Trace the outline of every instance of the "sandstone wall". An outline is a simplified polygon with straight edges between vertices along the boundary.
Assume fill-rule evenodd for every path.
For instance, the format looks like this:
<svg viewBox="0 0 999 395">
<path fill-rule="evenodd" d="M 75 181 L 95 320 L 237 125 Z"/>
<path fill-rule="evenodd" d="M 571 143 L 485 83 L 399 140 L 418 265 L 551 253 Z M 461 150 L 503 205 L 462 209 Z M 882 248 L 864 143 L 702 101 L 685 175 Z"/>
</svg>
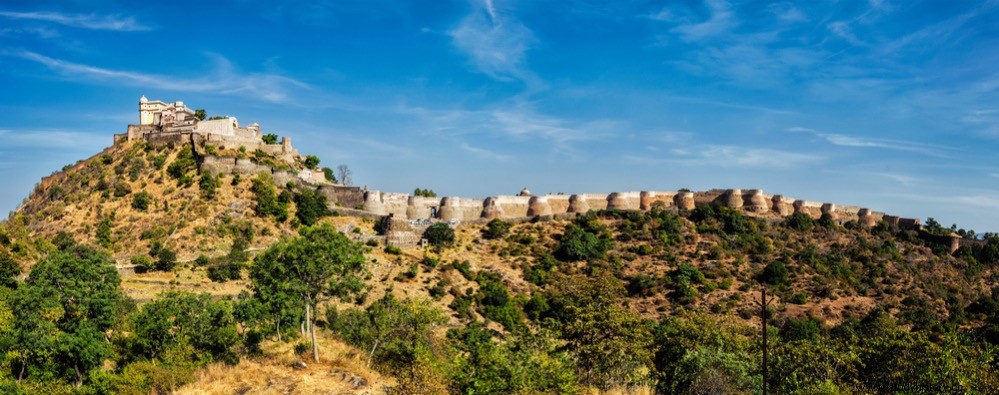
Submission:
<svg viewBox="0 0 999 395">
<path fill-rule="evenodd" d="M 548 195 L 547 199 L 553 215 L 565 214 L 569 212 L 569 205 L 570 195 L 560 194 L 562 195 Z"/>
<path fill-rule="evenodd" d="M 528 212 L 531 196 L 497 196 L 492 199 L 502 214 L 500 218 L 511 218 L 526 217 Z"/>
<path fill-rule="evenodd" d="M 459 221 L 467 223 L 485 223 L 494 218 L 520 222 L 536 217 L 582 214 L 592 210 L 612 209 L 634 211 L 649 211 L 654 205 L 673 210 L 692 210 L 699 206 L 720 205 L 740 210 L 751 216 L 775 219 L 799 213 L 818 219 L 826 212 L 838 222 L 857 221 L 864 226 L 873 226 L 883 219 L 904 228 L 919 229 L 918 220 L 894 217 L 855 206 L 843 206 L 791 198 L 781 195 L 769 195 L 758 189 L 716 189 L 704 192 L 645 191 L 637 192 L 616 192 L 608 194 L 592 194 L 521 196 L 493 196 L 482 200 L 456 197 L 430 198 L 370 190 L 362 191 L 356 188 L 334 187 L 325 188 L 320 185 L 319 190 L 328 196 L 328 200 L 344 206 L 350 201 L 350 206 L 360 205 L 365 213 L 392 217 L 396 220 L 408 220 L 414 226 L 427 226 L 435 221 Z M 392 243 L 403 243 L 394 237 Z"/>
<path fill-rule="evenodd" d="M 641 206 L 641 196 L 640 192 L 614 192 L 607 196 L 607 209 L 628 210 L 640 210 Z"/>
</svg>

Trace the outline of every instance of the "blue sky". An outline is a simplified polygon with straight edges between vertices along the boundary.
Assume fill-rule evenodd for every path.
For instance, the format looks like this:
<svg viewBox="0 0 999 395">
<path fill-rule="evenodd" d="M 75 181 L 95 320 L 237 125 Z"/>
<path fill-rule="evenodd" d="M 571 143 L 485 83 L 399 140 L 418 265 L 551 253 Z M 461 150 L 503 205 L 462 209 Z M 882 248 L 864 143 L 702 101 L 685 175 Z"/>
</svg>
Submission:
<svg viewBox="0 0 999 395">
<path fill-rule="evenodd" d="M 408 192 L 419 186 L 457 197 L 513 194 L 526 186 L 536 193 L 729 188 L 757 188 L 798 198 L 853 205 L 985 231 L 999 231 L 999 1 L 810 1 L 806 2 L 706 1 L 298 1 L 124 2 L 98 1 L 4 1 L 0 6 L 0 168 L 5 184 L 0 193 L 0 210 L 13 210 L 42 176 L 103 149 L 137 117 L 137 98 L 181 100 L 212 115 L 234 115 L 244 123 L 259 122 L 264 131 L 290 136 L 300 152 L 318 155 L 326 166 L 348 164 L 358 184 L 386 191 Z"/>
</svg>

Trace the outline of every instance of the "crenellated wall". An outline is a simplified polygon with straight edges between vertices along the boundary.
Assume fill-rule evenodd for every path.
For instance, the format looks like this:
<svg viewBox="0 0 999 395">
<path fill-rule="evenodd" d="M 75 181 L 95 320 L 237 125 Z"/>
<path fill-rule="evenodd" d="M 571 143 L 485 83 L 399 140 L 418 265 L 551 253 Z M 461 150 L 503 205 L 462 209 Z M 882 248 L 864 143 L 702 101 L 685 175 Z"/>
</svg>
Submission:
<svg viewBox="0 0 999 395">
<path fill-rule="evenodd" d="M 894 217 L 856 206 L 846 206 L 791 198 L 783 195 L 770 195 L 759 189 L 715 189 L 703 192 L 647 191 L 615 192 L 608 194 L 567 194 L 523 196 L 494 196 L 483 199 L 475 199 L 456 197 L 432 198 L 371 190 L 363 191 L 362 210 L 379 215 L 391 215 L 397 219 L 437 219 L 447 221 L 466 221 L 497 218 L 512 219 L 579 214 L 594 210 L 610 209 L 632 211 L 646 211 L 656 207 L 673 210 L 691 210 L 699 206 L 718 205 L 741 210 L 748 215 L 762 217 L 785 217 L 795 213 L 804 214 L 816 219 L 827 213 L 838 222 L 857 221 L 870 227 L 885 218 L 894 225 L 905 227 L 918 226 L 918 220 Z M 342 197 L 334 201 L 343 201 Z"/>
</svg>

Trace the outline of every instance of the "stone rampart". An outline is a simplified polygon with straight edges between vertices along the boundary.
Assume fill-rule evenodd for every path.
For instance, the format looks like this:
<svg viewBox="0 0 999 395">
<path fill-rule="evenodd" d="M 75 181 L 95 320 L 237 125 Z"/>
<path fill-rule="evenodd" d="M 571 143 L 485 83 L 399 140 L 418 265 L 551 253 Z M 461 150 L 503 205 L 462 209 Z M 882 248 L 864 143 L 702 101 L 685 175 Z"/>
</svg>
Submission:
<svg viewBox="0 0 999 395">
<path fill-rule="evenodd" d="M 607 209 L 626 210 L 641 210 L 641 192 L 614 192 L 607 196 Z"/>
<path fill-rule="evenodd" d="M 783 195 L 769 195 L 758 189 L 717 189 L 704 192 L 645 191 L 633 192 L 616 192 L 608 194 L 592 194 L 516 196 L 493 196 L 482 199 L 473 199 L 457 197 L 432 198 L 369 190 L 363 191 L 343 187 L 331 188 L 319 187 L 320 192 L 327 196 L 328 201 L 337 203 L 345 207 L 360 206 L 366 212 L 382 215 L 391 215 L 398 219 L 418 220 L 471 221 L 488 220 L 496 218 L 510 220 L 546 216 L 555 216 L 581 214 L 593 210 L 609 209 L 631 211 L 648 211 L 655 207 L 672 210 L 692 210 L 699 206 L 720 205 L 740 210 L 752 216 L 768 218 L 781 218 L 796 213 L 804 214 L 816 219 L 827 213 L 840 224 L 854 220 L 871 227 L 883 219 L 900 226 L 918 227 L 918 220 L 886 216 L 882 213 L 855 206 L 845 206 L 790 198 Z M 218 167 L 223 165 L 211 164 Z"/>
<path fill-rule="evenodd" d="M 557 195 L 548 195 L 547 199 L 553 215 L 565 214 L 569 212 L 570 201 L 571 195 L 559 194 Z"/>
</svg>

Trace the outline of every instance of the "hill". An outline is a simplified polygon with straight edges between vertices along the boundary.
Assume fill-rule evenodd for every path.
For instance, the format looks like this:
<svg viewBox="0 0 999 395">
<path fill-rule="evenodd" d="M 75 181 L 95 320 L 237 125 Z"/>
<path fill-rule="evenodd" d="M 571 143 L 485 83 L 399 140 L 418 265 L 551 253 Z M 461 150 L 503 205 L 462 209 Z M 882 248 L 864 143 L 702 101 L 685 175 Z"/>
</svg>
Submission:
<svg viewBox="0 0 999 395">
<path fill-rule="evenodd" d="M 4 367 L 28 377 L 26 385 L 3 384 L 12 389 L 71 393 L 73 380 L 86 390 L 136 388 L 140 391 L 177 390 L 182 393 L 317 393 L 333 387 L 358 393 L 403 392 L 565 393 L 578 392 L 745 393 L 759 391 L 763 383 L 788 393 L 894 392 L 906 385 L 982 393 L 998 385 L 999 303 L 999 238 L 992 235 L 959 243 L 945 229 L 833 216 L 833 211 L 760 216 L 723 204 L 732 194 L 684 207 L 655 203 L 641 210 L 597 209 L 588 212 L 448 223 L 437 219 L 406 221 L 368 210 L 373 194 L 363 194 L 363 204 L 326 193 L 308 171 L 317 171 L 318 159 L 287 154 L 287 148 L 248 149 L 190 133 L 171 135 L 169 139 L 138 138 L 133 130 L 115 145 L 44 179 L 19 209 L 0 225 L 0 260 L 30 272 L 25 281 L 11 281 L 0 306 L 0 338 L 8 351 Z M 16 309 L 43 289 L 45 269 L 36 276 L 32 269 L 71 262 L 75 256 L 113 265 L 120 278 L 121 299 L 115 302 L 102 332 L 111 347 L 87 377 L 42 354 L 29 353 L 22 333 L 29 318 Z M 308 358 L 308 320 L 299 296 L 286 287 L 279 315 L 264 314 L 278 299 L 263 293 L 264 267 L 308 230 L 327 227 L 347 237 L 363 256 L 359 292 L 313 306 L 324 363 L 293 368 Z M 768 311 L 772 376 L 762 377 L 759 291 L 766 286 L 774 303 Z M 200 333 L 173 338 L 159 349 L 148 343 L 159 319 L 168 319 L 169 333 Z M 425 246 L 416 246 L 411 235 L 399 249 L 396 225 L 427 239 Z M 56 322 L 72 322 L 70 297 L 55 312 Z M 218 165 L 230 160 L 250 170 L 237 172 Z M 175 308 L 178 316 L 160 317 L 153 312 Z M 358 200 L 358 189 L 344 190 Z"/>
</svg>

